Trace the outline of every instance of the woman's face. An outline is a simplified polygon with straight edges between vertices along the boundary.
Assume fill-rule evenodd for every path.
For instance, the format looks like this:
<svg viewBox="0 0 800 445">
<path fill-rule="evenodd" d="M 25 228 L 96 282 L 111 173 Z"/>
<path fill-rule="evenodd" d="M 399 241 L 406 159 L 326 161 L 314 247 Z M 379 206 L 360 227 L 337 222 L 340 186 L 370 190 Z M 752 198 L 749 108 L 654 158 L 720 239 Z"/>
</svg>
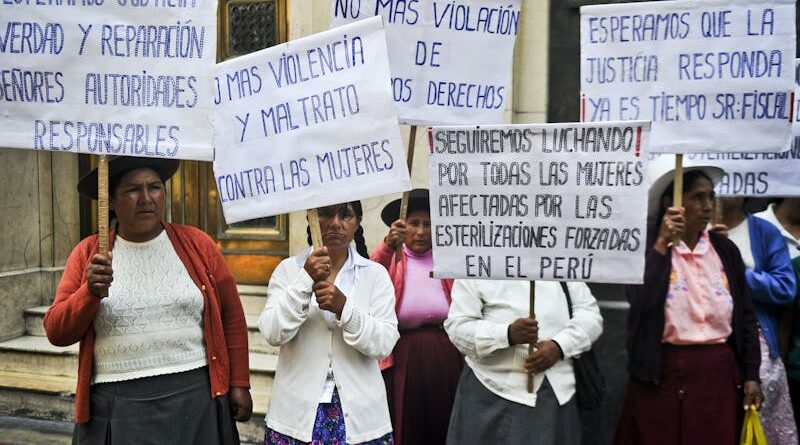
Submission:
<svg viewBox="0 0 800 445">
<path fill-rule="evenodd" d="M 408 215 L 406 222 L 406 244 L 414 253 L 423 254 L 430 250 L 432 246 L 431 231 L 431 225 L 430 212 L 423 210 L 417 210 Z"/>
<path fill-rule="evenodd" d="M 164 207 L 165 187 L 159 176 L 154 170 L 146 167 L 132 170 L 124 174 L 118 183 L 110 199 L 109 207 L 116 213 L 120 235 L 127 240 L 137 242 L 147 241 L 156 237 L 162 230 L 161 222 L 164 217 Z"/>
<path fill-rule="evenodd" d="M 699 177 L 684 191 L 683 198 L 683 206 L 685 210 L 686 228 L 686 233 L 698 233 L 704 230 L 711 220 L 713 215 L 715 195 L 712 182 L 704 177 Z"/>
<path fill-rule="evenodd" d="M 318 212 L 324 246 L 331 250 L 346 249 L 353 240 L 355 233 L 360 226 L 360 220 L 350 204 L 337 205 L 319 208 Z"/>
</svg>

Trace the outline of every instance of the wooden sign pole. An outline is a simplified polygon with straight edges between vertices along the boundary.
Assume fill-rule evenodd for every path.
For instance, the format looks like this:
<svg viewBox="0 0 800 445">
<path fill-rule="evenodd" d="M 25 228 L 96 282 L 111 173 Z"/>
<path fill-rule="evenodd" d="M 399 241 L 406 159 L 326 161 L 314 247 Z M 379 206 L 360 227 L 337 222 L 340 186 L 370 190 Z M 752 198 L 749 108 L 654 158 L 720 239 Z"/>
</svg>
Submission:
<svg viewBox="0 0 800 445">
<path fill-rule="evenodd" d="M 109 180 L 108 173 L 108 159 L 106 155 L 100 155 L 97 172 L 98 176 L 98 254 L 108 257 L 109 251 L 108 227 L 109 211 L 109 195 L 108 184 Z"/>
<path fill-rule="evenodd" d="M 673 207 L 682 207 L 683 183 L 683 154 L 676 154 L 675 161 L 674 179 L 673 200 Z M 678 246 L 681 240 L 680 236 L 674 234 L 673 239 L 673 246 Z"/>
<path fill-rule="evenodd" d="M 413 124 L 410 128 L 410 130 L 407 153 L 407 164 L 409 175 L 411 175 L 413 164 L 417 126 Z M 401 199 L 400 211 L 398 219 L 405 221 L 408 212 L 409 192 L 404 192 Z M 395 250 L 395 262 L 400 262 L 402 255 L 402 244 Z"/>
<path fill-rule="evenodd" d="M 529 317 L 535 319 L 535 281 L 530 281 L 529 304 Z M 534 373 L 528 373 L 527 388 L 528 393 L 533 393 L 534 385 Z M 535 350 L 535 344 L 531 343 L 528 347 L 528 355 L 532 355 Z"/>
<path fill-rule="evenodd" d="M 319 220 L 318 212 L 316 208 L 307 210 L 307 218 L 311 234 L 313 248 L 316 249 L 323 247 L 322 235 Z"/>
</svg>

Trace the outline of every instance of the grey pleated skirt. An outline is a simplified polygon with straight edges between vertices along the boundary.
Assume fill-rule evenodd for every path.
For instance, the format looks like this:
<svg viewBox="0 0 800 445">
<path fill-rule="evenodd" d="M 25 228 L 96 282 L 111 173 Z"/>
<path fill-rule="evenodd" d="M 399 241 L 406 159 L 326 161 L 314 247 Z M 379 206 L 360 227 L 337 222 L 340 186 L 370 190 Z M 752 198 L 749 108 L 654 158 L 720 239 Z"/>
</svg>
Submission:
<svg viewBox="0 0 800 445">
<path fill-rule="evenodd" d="M 547 378 L 538 390 L 536 408 L 506 400 L 489 391 L 477 378 L 469 366 L 465 366 L 461 376 L 451 415 L 447 438 L 447 445 L 478 445 L 493 444 L 516 445 L 526 444 L 545 445 L 581 445 L 581 427 L 578 409 L 574 398 L 564 405 L 560 406 Z"/>
<path fill-rule="evenodd" d="M 212 398 L 207 366 L 196 370 L 120 382 L 95 384 L 91 388 L 91 417 L 89 422 L 75 425 L 72 445 L 239 445 L 239 439 L 227 396 Z"/>
</svg>

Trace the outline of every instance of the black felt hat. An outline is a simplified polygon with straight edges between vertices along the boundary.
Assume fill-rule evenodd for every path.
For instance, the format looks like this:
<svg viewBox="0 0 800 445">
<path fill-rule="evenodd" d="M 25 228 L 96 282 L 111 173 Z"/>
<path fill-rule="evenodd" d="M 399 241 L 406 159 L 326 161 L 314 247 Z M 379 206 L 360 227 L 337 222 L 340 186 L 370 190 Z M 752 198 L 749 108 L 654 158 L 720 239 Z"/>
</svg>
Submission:
<svg viewBox="0 0 800 445">
<path fill-rule="evenodd" d="M 417 210 L 422 210 L 430 212 L 430 206 L 429 191 L 428 189 L 418 188 L 419 189 L 414 189 L 409 192 L 408 215 Z M 383 209 L 381 213 L 381 218 L 386 225 L 389 226 L 399 218 L 401 199 L 397 199 L 388 203 Z"/>
<path fill-rule="evenodd" d="M 108 164 L 109 174 L 109 186 L 111 187 L 118 178 L 129 171 L 140 168 L 149 168 L 153 170 L 158 174 L 162 181 L 166 181 L 176 172 L 179 167 L 180 161 L 176 159 L 146 158 L 142 157 L 116 156 L 109 156 Z M 80 178 L 76 188 L 80 194 L 91 199 L 98 199 L 98 180 L 97 167 Z"/>
</svg>

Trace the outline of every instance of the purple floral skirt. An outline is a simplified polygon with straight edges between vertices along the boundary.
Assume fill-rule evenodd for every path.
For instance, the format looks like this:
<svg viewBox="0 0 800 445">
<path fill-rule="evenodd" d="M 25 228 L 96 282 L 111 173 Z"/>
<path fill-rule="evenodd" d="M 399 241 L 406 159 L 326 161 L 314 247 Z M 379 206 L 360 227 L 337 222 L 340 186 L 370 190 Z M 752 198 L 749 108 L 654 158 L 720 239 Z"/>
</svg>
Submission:
<svg viewBox="0 0 800 445">
<path fill-rule="evenodd" d="M 346 435 L 344 418 L 338 391 L 334 390 L 331 403 L 321 403 L 318 407 L 310 445 L 347 445 L 346 440 Z M 302 445 L 307 443 L 274 431 L 267 427 L 265 435 L 265 445 Z M 361 443 L 360 445 L 394 445 L 393 435 L 390 433 L 380 438 Z"/>
</svg>

